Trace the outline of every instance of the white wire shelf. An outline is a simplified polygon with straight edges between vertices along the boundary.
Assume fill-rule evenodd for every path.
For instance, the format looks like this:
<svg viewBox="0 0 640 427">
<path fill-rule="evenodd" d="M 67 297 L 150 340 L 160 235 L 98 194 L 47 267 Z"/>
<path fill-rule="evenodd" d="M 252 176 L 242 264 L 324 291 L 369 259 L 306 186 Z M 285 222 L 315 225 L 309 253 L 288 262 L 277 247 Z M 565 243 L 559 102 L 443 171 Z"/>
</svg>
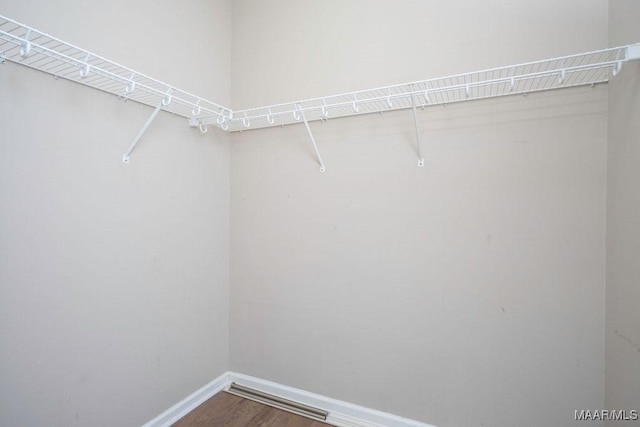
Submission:
<svg viewBox="0 0 640 427">
<path fill-rule="evenodd" d="M 216 118 L 228 114 L 228 108 L 177 88 L 66 42 L 4 16 L 0 15 L 0 62 L 9 61 L 48 73 L 58 78 L 66 79 L 116 95 L 126 100 L 131 100 L 154 107 L 162 103 L 161 109 L 186 118 L 205 116 Z"/>
<path fill-rule="evenodd" d="M 13 20 L 0 14 L 0 64 L 9 61 L 32 68 L 109 93 L 154 107 L 154 111 L 123 155 L 123 162 L 128 163 L 130 154 L 159 111 L 163 110 L 189 119 L 189 125 L 205 133 L 211 124 L 227 131 L 239 131 L 304 123 L 323 171 L 324 165 L 310 128 L 307 122 L 413 108 L 419 162 L 419 166 L 425 165 L 420 150 L 420 136 L 415 108 L 465 101 L 602 83 L 617 75 L 625 62 L 640 59 L 640 43 L 549 59 L 438 78 L 285 103 L 238 110 L 234 110 L 177 88 Z"/>
<path fill-rule="evenodd" d="M 413 102 L 422 107 L 503 96 L 602 83 L 607 82 L 611 74 L 616 75 L 624 62 L 640 58 L 640 44 L 635 44 L 556 58 L 420 81 L 285 103 L 233 111 L 233 117 L 227 119 L 229 131 L 239 131 L 291 124 L 302 122 L 301 112 L 304 112 L 308 121 L 326 120 L 342 117 L 412 108 Z M 212 118 L 202 118 L 203 123 L 216 123 Z"/>
</svg>

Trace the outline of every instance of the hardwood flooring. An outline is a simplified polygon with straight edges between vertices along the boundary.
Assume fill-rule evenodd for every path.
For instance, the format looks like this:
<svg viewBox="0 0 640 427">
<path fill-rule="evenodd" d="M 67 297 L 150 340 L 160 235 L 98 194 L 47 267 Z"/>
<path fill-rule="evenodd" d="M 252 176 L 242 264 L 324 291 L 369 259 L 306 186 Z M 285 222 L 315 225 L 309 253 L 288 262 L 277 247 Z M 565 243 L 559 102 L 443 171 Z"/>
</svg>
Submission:
<svg viewBox="0 0 640 427">
<path fill-rule="evenodd" d="M 328 427 L 325 423 L 313 420 L 240 397 L 223 391 L 213 396 L 173 425 L 173 427 L 243 427 L 247 426 L 280 427 Z"/>
</svg>

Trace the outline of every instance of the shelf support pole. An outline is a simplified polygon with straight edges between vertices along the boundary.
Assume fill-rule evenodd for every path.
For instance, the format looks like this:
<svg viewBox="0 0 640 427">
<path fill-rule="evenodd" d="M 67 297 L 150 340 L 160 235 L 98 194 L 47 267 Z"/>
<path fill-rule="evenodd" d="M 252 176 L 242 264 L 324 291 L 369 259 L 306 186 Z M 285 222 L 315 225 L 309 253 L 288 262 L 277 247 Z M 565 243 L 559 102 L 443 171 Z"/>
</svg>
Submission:
<svg viewBox="0 0 640 427">
<path fill-rule="evenodd" d="M 151 115 L 147 120 L 134 139 L 123 156 L 122 159 L 123 163 L 129 163 L 129 158 L 131 153 L 134 149 L 145 132 L 157 115 L 164 105 L 163 102 L 160 102 L 155 109 Z"/>
<path fill-rule="evenodd" d="M 299 109 L 300 112 L 307 131 L 312 143 L 318 159 L 320 166 L 320 172 L 325 172 L 325 167 L 319 151 L 313 135 L 312 133 L 304 112 L 302 109 Z"/>
<path fill-rule="evenodd" d="M 424 158 L 422 157 L 420 136 L 419 132 L 417 116 L 415 101 L 415 95 L 413 94 L 411 95 L 414 124 L 417 145 L 418 163 L 418 167 L 424 167 Z"/>
</svg>

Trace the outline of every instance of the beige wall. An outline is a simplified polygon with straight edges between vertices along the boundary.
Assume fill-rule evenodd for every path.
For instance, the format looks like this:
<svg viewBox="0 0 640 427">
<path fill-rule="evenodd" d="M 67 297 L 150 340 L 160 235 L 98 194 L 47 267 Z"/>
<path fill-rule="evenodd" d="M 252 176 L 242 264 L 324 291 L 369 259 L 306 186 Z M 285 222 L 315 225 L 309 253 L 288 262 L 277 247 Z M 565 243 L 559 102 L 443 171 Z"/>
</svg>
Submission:
<svg viewBox="0 0 640 427">
<path fill-rule="evenodd" d="M 410 111 L 311 124 L 328 170 L 321 175 L 302 125 L 233 135 L 231 162 L 231 367 L 235 370 L 445 427 L 473 425 L 512 426 L 571 425 L 575 409 L 604 406 L 604 339 L 606 86 L 432 108 L 420 113 L 426 168 L 417 168 Z M 393 1 L 264 2 L 247 0 L 234 2 L 233 100 L 239 107 L 420 78 L 599 48 L 607 45 L 607 1 L 465 2 L 465 7 L 446 2 Z"/>
<path fill-rule="evenodd" d="M 227 136 L 213 131 L 203 137 L 179 119 L 162 113 L 124 166 L 120 155 L 152 110 L 120 102 L 112 97 L 9 64 L 0 67 L 2 133 L 0 151 L 0 425 L 135 425 L 143 423 L 228 368 L 446 427 L 477 424 L 500 426 L 571 425 L 574 409 L 602 408 L 605 395 L 605 262 L 605 195 L 608 191 L 607 255 L 606 406 L 611 409 L 632 408 L 638 400 L 637 269 L 637 189 L 633 177 L 637 129 L 638 64 L 629 65 L 608 88 L 581 89 L 440 107 L 420 113 L 426 168 L 417 169 L 410 112 L 397 112 L 312 125 L 328 170 L 320 175 L 305 131 L 300 125 Z M 185 4 L 151 1 L 94 3 L 77 0 L 46 2 L 0 0 L 0 12 L 212 100 L 244 107 L 394 83 L 599 48 L 612 45 L 640 40 L 632 19 L 640 12 L 633 1 L 578 0 L 510 2 L 383 1 L 201 1 Z"/>
<path fill-rule="evenodd" d="M 640 266 L 638 262 L 640 258 L 640 173 L 637 166 L 640 161 L 640 127 L 638 119 L 640 115 L 640 65 L 636 62 L 624 67 L 622 73 L 609 84 L 609 106 L 607 177 L 607 267 L 606 340 L 606 408 L 620 410 L 640 410 L 640 333 Z M 640 3 L 632 0 L 611 0 L 609 4 L 609 41 L 612 46 L 640 42 L 640 28 L 637 21 L 640 16 Z"/>
<path fill-rule="evenodd" d="M 228 369 L 229 137 L 213 131 L 202 137 L 181 119 L 160 113 L 134 152 L 128 165 L 121 162 L 123 152 L 152 111 L 149 107 L 121 102 L 114 97 L 11 64 L 0 65 L 0 322 L 0 426 L 130 426 L 142 424 Z M 230 57 L 230 1 L 169 2 L 171 1 L 46 1 L 0 1 L 0 12 L 154 76 L 224 103 L 229 101 Z"/>
<path fill-rule="evenodd" d="M 232 92 L 234 108 L 244 108 L 400 83 L 576 53 L 586 49 L 607 48 L 607 0 L 493 0 L 486 2 L 434 0 L 352 0 L 346 1 L 234 0 L 233 5 L 233 59 Z"/>
</svg>

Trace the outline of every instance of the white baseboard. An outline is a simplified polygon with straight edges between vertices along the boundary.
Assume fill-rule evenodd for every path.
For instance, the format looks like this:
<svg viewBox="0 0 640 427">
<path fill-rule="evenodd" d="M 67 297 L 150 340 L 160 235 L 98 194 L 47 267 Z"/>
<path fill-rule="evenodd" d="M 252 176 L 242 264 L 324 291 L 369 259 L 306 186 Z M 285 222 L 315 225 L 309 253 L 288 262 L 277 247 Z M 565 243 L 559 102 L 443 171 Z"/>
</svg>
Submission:
<svg viewBox="0 0 640 427">
<path fill-rule="evenodd" d="M 287 386 L 269 381 L 229 371 L 229 380 L 248 387 L 321 409 L 329 412 L 326 422 L 339 427 L 434 427 L 434 426 L 354 404 Z"/>
<path fill-rule="evenodd" d="M 228 386 L 230 383 L 229 376 L 229 372 L 226 372 L 171 407 L 153 419 L 144 424 L 142 427 L 168 427 L 183 417 L 205 401 Z"/>
<path fill-rule="evenodd" d="M 431 425 L 335 399 L 258 378 L 234 372 L 227 372 L 173 406 L 154 419 L 146 423 L 143 427 L 168 427 L 206 400 L 218 392 L 226 388 L 233 382 L 261 391 L 321 409 L 329 412 L 327 423 L 339 427 L 436 427 Z"/>
</svg>

